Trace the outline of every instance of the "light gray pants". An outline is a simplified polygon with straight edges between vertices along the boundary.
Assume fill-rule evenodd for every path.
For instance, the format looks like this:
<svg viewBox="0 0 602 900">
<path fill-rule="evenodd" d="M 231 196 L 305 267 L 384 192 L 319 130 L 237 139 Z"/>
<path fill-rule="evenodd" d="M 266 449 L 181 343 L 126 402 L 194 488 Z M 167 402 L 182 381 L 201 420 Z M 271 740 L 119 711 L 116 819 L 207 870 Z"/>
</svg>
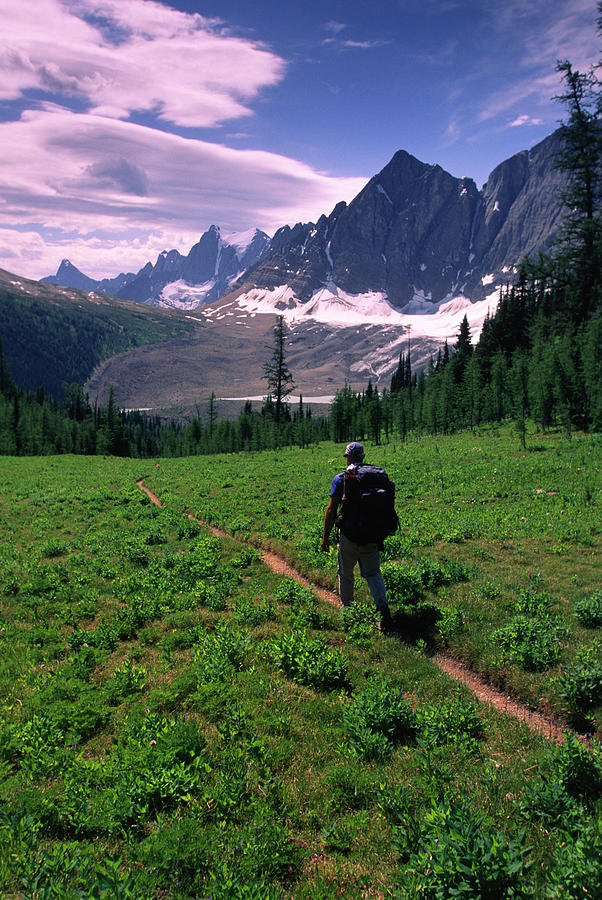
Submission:
<svg viewBox="0 0 602 900">
<path fill-rule="evenodd" d="M 343 606 L 350 606 L 354 599 L 354 567 L 358 562 L 362 577 L 366 580 L 376 608 L 380 611 L 385 611 L 388 607 L 385 587 L 380 568 L 380 554 L 376 543 L 358 545 L 350 540 L 340 531 L 338 547 L 338 566 L 339 596 Z"/>
</svg>

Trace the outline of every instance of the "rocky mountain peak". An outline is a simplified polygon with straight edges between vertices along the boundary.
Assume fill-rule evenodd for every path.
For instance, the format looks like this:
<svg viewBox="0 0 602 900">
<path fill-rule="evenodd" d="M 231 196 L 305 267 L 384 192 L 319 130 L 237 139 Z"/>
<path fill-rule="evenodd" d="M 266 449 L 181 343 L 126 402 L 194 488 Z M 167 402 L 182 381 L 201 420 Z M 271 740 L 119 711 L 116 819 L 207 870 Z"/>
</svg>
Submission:
<svg viewBox="0 0 602 900">
<path fill-rule="evenodd" d="M 499 284 L 507 282 L 514 267 L 526 256 L 544 248 L 556 234 L 562 215 L 559 197 L 566 176 L 554 167 L 560 138 L 556 132 L 531 150 L 518 153 L 495 168 L 481 192 L 471 177 L 457 178 L 438 166 L 421 162 L 406 151 L 400 150 L 348 205 L 340 204 L 329 217 L 320 217 L 318 223 L 279 229 L 263 262 L 253 272 L 251 278 L 239 282 L 238 287 L 270 289 L 288 284 L 299 301 L 306 302 L 323 287 L 355 296 L 378 292 L 397 310 L 412 304 L 437 304 L 463 294 L 473 300 L 485 298 Z"/>
<path fill-rule="evenodd" d="M 342 202 L 313 222 L 280 227 L 272 239 L 258 229 L 227 236 L 213 223 L 185 256 L 173 249 L 161 252 L 154 265 L 149 262 L 139 272 L 97 282 L 84 275 L 65 259 L 55 276 L 45 280 L 90 290 L 103 290 L 131 300 L 189 308 L 213 301 L 234 289 L 290 289 L 297 302 L 306 303 L 323 289 L 355 296 L 378 292 L 394 308 L 424 309 L 461 295 L 475 301 L 491 294 L 496 285 L 507 282 L 514 267 L 525 257 L 546 248 L 557 232 L 563 214 L 559 200 L 567 176 L 554 167 L 561 140 L 557 131 L 529 151 L 521 151 L 495 168 L 480 192 L 472 178 L 456 178 L 440 166 L 424 163 L 401 149 L 349 204 Z"/>
</svg>

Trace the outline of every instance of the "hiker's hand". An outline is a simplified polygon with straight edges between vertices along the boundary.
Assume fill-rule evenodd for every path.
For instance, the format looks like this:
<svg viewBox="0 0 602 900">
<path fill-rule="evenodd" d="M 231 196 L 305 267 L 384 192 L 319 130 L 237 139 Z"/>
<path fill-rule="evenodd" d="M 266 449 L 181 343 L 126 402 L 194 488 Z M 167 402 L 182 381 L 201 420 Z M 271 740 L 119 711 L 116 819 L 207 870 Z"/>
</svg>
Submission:
<svg viewBox="0 0 602 900">
<path fill-rule="evenodd" d="M 329 553 L 330 549 L 330 542 L 329 538 L 323 538 L 321 544 L 321 548 L 323 552 L 328 553 Z"/>
</svg>

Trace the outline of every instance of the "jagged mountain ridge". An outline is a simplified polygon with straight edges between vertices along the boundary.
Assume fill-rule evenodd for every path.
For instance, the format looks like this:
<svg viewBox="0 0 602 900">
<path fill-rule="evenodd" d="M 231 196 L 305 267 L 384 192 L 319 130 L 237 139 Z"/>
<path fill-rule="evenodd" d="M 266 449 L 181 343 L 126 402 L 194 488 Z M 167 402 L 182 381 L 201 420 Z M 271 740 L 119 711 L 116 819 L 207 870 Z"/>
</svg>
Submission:
<svg viewBox="0 0 602 900">
<path fill-rule="evenodd" d="M 430 312 L 459 295 L 476 302 L 494 294 L 497 286 L 508 282 L 521 259 L 545 249 L 556 236 L 563 213 L 560 198 L 567 176 L 554 166 L 561 142 L 557 131 L 528 151 L 522 151 L 495 167 L 481 191 L 471 178 L 455 178 L 437 165 L 428 165 L 401 149 L 349 204 L 342 202 L 316 222 L 282 227 L 271 240 L 257 229 L 248 243 L 239 246 L 221 237 L 219 228 L 213 225 L 185 257 L 175 250 L 161 252 L 154 265 L 149 262 L 136 274 L 129 273 L 94 283 L 65 260 L 55 276 L 44 280 L 156 305 L 192 310 L 234 292 L 244 295 L 262 290 L 273 293 L 274 310 L 306 304 L 320 292 L 350 297 L 376 293 L 395 309 L 410 313 Z"/>
<path fill-rule="evenodd" d="M 269 247 L 270 238 L 258 229 L 242 234 L 223 237 L 218 226 L 212 225 L 201 237 L 186 256 L 174 249 L 161 251 L 154 264 L 149 262 L 136 273 L 123 273 L 113 278 L 94 280 L 85 275 L 67 259 L 62 260 L 55 276 L 43 277 L 42 282 L 105 294 L 158 306 L 188 309 L 214 301 L 228 291 L 232 283 L 246 270 L 259 262 Z"/>
<path fill-rule="evenodd" d="M 395 308 L 410 312 L 431 311 L 434 306 L 461 295 L 473 301 L 484 299 L 496 286 L 509 281 L 515 268 L 525 256 L 544 250 L 556 236 L 562 216 L 560 196 L 567 176 L 554 167 L 560 141 L 556 132 L 529 151 L 523 151 L 497 166 L 480 192 L 471 178 L 455 178 L 440 167 L 422 163 L 404 151 L 398 151 L 387 166 L 367 184 L 350 204 L 339 203 L 329 216 L 322 216 L 317 223 L 279 229 L 264 259 L 237 283 L 242 293 L 264 289 L 280 295 L 285 284 L 293 292 L 287 303 L 307 303 L 321 289 L 357 296 L 378 292 Z"/>
</svg>

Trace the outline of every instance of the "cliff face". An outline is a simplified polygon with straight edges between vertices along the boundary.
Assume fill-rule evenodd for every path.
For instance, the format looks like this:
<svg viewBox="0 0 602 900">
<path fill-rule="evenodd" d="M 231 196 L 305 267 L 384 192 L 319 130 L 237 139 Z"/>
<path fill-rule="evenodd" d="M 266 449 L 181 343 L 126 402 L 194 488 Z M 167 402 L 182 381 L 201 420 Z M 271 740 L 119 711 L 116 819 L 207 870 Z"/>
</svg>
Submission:
<svg viewBox="0 0 602 900">
<path fill-rule="evenodd" d="M 308 300 L 321 286 L 335 285 L 348 293 L 383 292 L 394 307 L 402 308 L 413 300 L 438 302 L 462 293 L 476 301 L 492 290 L 492 285 L 508 282 L 509 272 L 524 258 L 546 248 L 558 231 L 562 213 L 559 197 L 567 178 L 554 167 L 560 141 L 555 133 L 531 150 L 519 153 L 496 168 L 480 192 L 472 179 L 453 177 L 438 166 L 427 165 L 401 150 L 349 205 L 339 204 L 330 216 L 323 216 L 316 225 L 299 225 L 278 231 L 263 262 L 240 280 L 239 286 L 267 288 L 288 284 L 302 302 Z"/>
<path fill-rule="evenodd" d="M 400 310 L 410 305 L 423 312 L 433 304 L 461 295 L 477 301 L 511 279 L 513 270 L 523 258 L 545 250 L 558 231 L 563 213 L 560 198 L 567 176 L 554 167 L 561 142 L 557 131 L 531 150 L 521 152 L 497 166 L 480 192 L 471 178 L 455 178 L 438 166 L 423 163 L 404 151 L 398 151 L 384 169 L 374 177 L 349 205 L 340 202 L 329 216 L 323 215 L 317 222 L 282 227 L 271 240 L 260 230 L 224 240 L 218 227 L 211 226 L 185 257 L 175 250 L 161 252 L 154 265 L 149 262 L 136 274 L 121 275 L 116 279 L 94 282 L 64 259 L 56 276 L 44 280 L 112 294 L 125 299 L 189 309 L 212 302 L 234 290 L 271 289 L 288 286 L 297 300 L 306 302 L 323 287 L 355 295 L 376 292 L 385 295 L 392 306 Z"/>
<path fill-rule="evenodd" d="M 493 171 L 483 189 L 483 197 L 485 208 L 485 240 L 486 250 L 483 257 L 482 268 L 490 272 L 497 272 L 503 267 L 545 249 L 558 231 L 563 213 L 560 196 L 567 183 L 566 174 L 555 168 L 555 160 L 560 149 L 559 133 L 554 133 L 530 151 L 525 151 L 504 162 Z"/>
</svg>

